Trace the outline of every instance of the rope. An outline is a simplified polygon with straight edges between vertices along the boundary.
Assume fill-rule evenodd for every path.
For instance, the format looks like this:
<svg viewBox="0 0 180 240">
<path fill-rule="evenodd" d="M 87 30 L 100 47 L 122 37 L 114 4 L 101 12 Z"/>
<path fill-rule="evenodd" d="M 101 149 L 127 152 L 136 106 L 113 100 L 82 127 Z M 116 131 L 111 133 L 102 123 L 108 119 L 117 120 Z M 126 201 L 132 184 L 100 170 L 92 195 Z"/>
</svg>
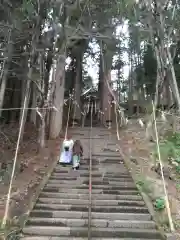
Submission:
<svg viewBox="0 0 180 240">
<path fill-rule="evenodd" d="M 159 139 L 158 135 L 157 126 L 156 118 L 155 107 L 153 103 L 152 102 L 153 107 L 153 111 L 154 125 L 156 138 L 156 142 L 157 146 L 158 156 L 161 172 L 161 174 L 163 185 L 165 197 L 166 206 L 167 212 L 169 223 L 170 229 L 172 233 L 175 229 L 174 228 L 173 220 L 172 219 L 170 207 L 169 203 L 168 196 L 166 188 L 165 180 L 163 170 L 163 166 L 161 158 L 159 143 Z"/>
<path fill-rule="evenodd" d="M 26 108 L 21 107 L 19 108 L 0 108 L 0 111 L 7 111 L 20 110 L 24 110 L 22 109 L 29 110 L 38 110 L 36 109 L 41 110 L 49 110 L 53 109 L 57 111 L 60 111 L 62 106 L 65 104 L 66 106 L 66 102 L 70 99 L 71 99 L 71 95 L 68 99 L 64 100 L 63 104 L 62 105 L 61 103 L 59 108 L 54 107 L 56 106 L 47 107 L 39 108 L 40 107 L 28 108 L 30 107 Z"/>
<path fill-rule="evenodd" d="M 91 215 L 92 199 L 92 119 L 93 109 L 93 105 L 92 103 L 91 110 L 90 129 L 89 140 L 90 138 L 89 145 L 89 201 L 88 218 L 88 240 L 91 240 Z"/>
</svg>

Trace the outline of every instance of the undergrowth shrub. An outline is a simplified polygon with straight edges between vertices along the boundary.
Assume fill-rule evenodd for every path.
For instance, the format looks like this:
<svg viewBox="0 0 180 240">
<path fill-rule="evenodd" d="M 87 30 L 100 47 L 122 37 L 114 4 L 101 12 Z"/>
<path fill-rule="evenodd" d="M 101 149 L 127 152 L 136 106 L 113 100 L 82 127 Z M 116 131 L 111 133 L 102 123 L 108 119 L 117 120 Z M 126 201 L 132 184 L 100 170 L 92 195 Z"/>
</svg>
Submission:
<svg viewBox="0 0 180 240">
<path fill-rule="evenodd" d="M 165 207 L 165 202 L 164 198 L 157 198 L 155 201 L 154 206 L 156 211 L 160 211 L 164 209 Z"/>
<path fill-rule="evenodd" d="M 20 229 L 18 225 L 13 221 L 15 220 L 7 220 L 6 225 L 4 228 L 0 227 L 0 236 L 0 240 L 2 239 L 3 240 L 20 240 Z M 0 225 L 1 227 L 2 221 L 2 219 L 0 219 Z"/>
<path fill-rule="evenodd" d="M 159 143 L 161 157 L 164 163 L 168 163 L 168 162 L 173 165 L 177 173 L 180 173 L 180 133 L 177 132 L 173 133 L 172 132 L 165 136 L 165 138 Z M 156 146 L 153 152 L 153 155 L 154 159 L 158 159 L 158 155 L 157 148 Z"/>
<path fill-rule="evenodd" d="M 142 175 L 136 182 L 137 186 L 140 191 L 145 193 L 149 195 L 152 191 L 152 183 L 144 177 Z"/>
</svg>

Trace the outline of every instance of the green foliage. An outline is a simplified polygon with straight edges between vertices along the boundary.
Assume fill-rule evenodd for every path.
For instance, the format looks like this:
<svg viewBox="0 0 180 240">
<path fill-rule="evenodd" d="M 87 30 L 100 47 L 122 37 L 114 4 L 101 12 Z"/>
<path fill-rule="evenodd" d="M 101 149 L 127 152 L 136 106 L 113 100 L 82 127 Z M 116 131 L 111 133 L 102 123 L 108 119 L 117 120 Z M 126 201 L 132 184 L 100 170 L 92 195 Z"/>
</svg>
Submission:
<svg viewBox="0 0 180 240">
<path fill-rule="evenodd" d="M 22 16 L 28 20 L 29 20 L 33 17 L 31 16 L 35 16 L 35 8 L 34 4 L 32 0 L 23 0 L 22 6 L 20 7 L 20 11 L 22 14 Z"/>
<path fill-rule="evenodd" d="M 11 220 L 7 220 L 6 224 L 7 225 L 3 228 L 0 227 L 0 239 L 13 240 L 19 240 L 20 238 L 20 230 L 18 226 L 17 227 L 17 223 L 16 225 L 13 219 Z M 0 219 L 0 226 L 2 222 L 2 219 Z"/>
<path fill-rule="evenodd" d="M 154 205 L 156 210 L 156 211 L 160 211 L 164 209 L 165 207 L 165 202 L 164 198 L 157 198 L 155 201 Z"/>
<path fill-rule="evenodd" d="M 156 75 L 157 73 L 157 64 L 156 59 L 154 55 L 154 50 L 153 52 L 152 46 L 148 45 L 146 50 L 144 54 L 144 65 L 143 63 L 145 77 L 144 81 L 146 85 L 146 88 L 147 94 L 154 94 L 155 92 Z"/>
<path fill-rule="evenodd" d="M 136 183 L 139 190 L 147 194 L 150 194 L 152 191 L 152 183 L 143 176 L 141 176 Z"/>
<path fill-rule="evenodd" d="M 178 41 L 177 45 L 175 45 L 177 46 L 172 45 L 172 49 L 173 51 L 176 46 L 176 49 L 176 53 L 173 61 L 174 65 L 175 72 L 176 76 L 177 83 L 180 88 L 180 70 L 179 66 L 180 60 L 180 41 Z"/>
<path fill-rule="evenodd" d="M 169 134 L 167 138 L 167 140 L 171 141 L 177 148 L 179 146 L 180 148 L 180 133 L 176 132 L 175 133 Z"/>
<path fill-rule="evenodd" d="M 151 95 L 155 93 L 156 78 L 157 70 L 157 64 L 153 49 L 152 49 L 151 45 L 147 45 L 145 50 L 142 54 L 143 62 L 136 66 L 135 72 L 137 77 L 137 87 L 142 87 L 145 83 L 147 94 L 151 94 Z M 137 53 L 140 54 L 141 51 L 142 53 L 142 50 L 140 50 L 140 46 L 136 46 L 140 39 L 138 41 L 138 38 L 132 34 L 131 38 L 133 39 L 133 43 L 131 45 L 133 44 L 133 46 L 129 46 L 137 49 Z M 136 45 L 135 44 L 134 42 L 136 42 Z M 132 40 L 131 41 L 132 43 Z"/>
<path fill-rule="evenodd" d="M 162 142 L 159 144 L 160 154 L 163 161 L 166 161 L 170 158 L 168 157 L 172 157 L 175 150 L 174 147 L 173 143 L 168 141 L 163 141 L 165 142 Z M 156 150 L 153 153 L 153 157 L 156 159 L 158 159 L 158 151 L 156 146 Z"/>
<path fill-rule="evenodd" d="M 144 70 L 142 66 L 143 65 L 140 65 L 136 67 L 135 72 L 137 76 L 137 87 L 140 88 L 138 87 L 143 87 L 144 81 Z"/>
<path fill-rule="evenodd" d="M 20 240 L 21 239 L 19 231 L 15 230 L 13 230 L 11 231 L 4 236 L 6 236 L 6 240 Z"/>
<path fill-rule="evenodd" d="M 177 173 L 180 173 L 180 165 L 179 165 L 175 167 Z"/>
<path fill-rule="evenodd" d="M 179 230 L 180 228 L 180 220 L 175 220 L 173 221 L 175 229 Z"/>
<path fill-rule="evenodd" d="M 180 184 L 178 182 L 176 185 L 177 190 L 180 190 Z"/>
<path fill-rule="evenodd" d="M 23 0 L 22 9 L 24 11 L 28 13 L 28 14 L 32 14 L 32 13 L 34 10 L 33 1 L 31 0 Z"/>
<path fill-rule="evenodd" d="M 160 151 L 161 157 L 163 161 L 170 161 L 172 165 L 175 165 L 175 169 L 177 173 L 180 173 L 180 133 L 176 133 L 178 132 L 169 134 L 168 135 L 161 143 L 160 141 Z M 156 160 L 158 157 L 157 147 L 156 149 L 153 153 L 153 156 Z"/>
</svg>

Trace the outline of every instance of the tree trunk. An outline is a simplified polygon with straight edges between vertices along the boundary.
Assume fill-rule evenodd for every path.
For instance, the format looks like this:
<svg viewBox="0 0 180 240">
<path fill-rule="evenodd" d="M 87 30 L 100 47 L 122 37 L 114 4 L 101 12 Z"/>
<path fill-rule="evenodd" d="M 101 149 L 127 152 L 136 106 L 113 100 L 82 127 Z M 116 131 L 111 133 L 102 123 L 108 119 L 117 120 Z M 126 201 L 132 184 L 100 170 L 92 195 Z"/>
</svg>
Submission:
<svg viewBox="0 0 180 240">
<path fill-rule="evenodd" d="M 8 38 L 7 51 L 7 56 L 4 57 L 7 57 L 7 60 L 4 61 L 6 61 L 4 65 L 4 69 L 1 71 L 4 71 L 2 75 L 2 77 L 0 89 L 0 118 L 2 114 L 2 109 L 1 111 L 2 107 L 3 109 L 4 97 L 7 81 L 8 73 L 12 58 L 13 46 L 13 44 L 11 40 L 11 36 L 12 34 L 10 30 Z"/>
<path fill-rule="evenodd" d="M 132 70 L 133 72 L 132 64 L 132 60 L 133 62 L 132 57 L 130 52 L 129 57 L 130 67 L 129 80 L 129 84 L 128 99 L 128 112 L 129 116 L 132 116 L 133 114 L 133 81 Z"/>
<path fill-rule="evenodd" d="M 112 51 L 108 50 L 107 45 L 104 43 L 102 41 L 100 46 L 101 52 L 101 56 L 100 63 L 102 66 L 102 70 L 100 73 L 102 78 L 101 87 L 101 109 L 103 113 L 102 122 L 104 124 L 106 124 L 106 121 L 111 120 L 113 119 L 109 119 L 109 112 L 111 107 L 110 103 L 112 102 L 113 98 L 111 86 L 111 69 L 112 65 L 113 53 Z M 108 32 L 109 34 L 109 31 Z"/>
<path fill-rule="evenodd" d="M 103 90 L 103 61 L 102 57 L 103 58 L 102 54 L 100 54 L 99 61 L 99 79 L 98 88 L 100 103 L 100 107 L 99 105 L 100 109 L 102 109 L 102 104 Z"/>
<path fill-rule="evenodd" d="M 32 103 L 31 108 L 34 108 L 32 109 L 31 110 L 31 114 L 30 119 L 32 123 L 36 126 L 36 118 L 37 114 L 35 109 L 33 109 L 37 107 L 37 88 L 35 83 L 31 84 L 33 85 L 32 88 L 33 89 L 32 96 Z"/>
<path fill-rule="evenodd" d="M 110 102 L 111 104 L 112 98 L 111 93 L 109 91 L 107 82 L 110 83 L 111 81 L 111 70 L 110 70 L 105 73 L 104 74 L 102 90 L 103 93 L 102 98 L 102 110 L 104 114 L 103 113 L 104 119 L 104 124 L 106 124 L 106 121 L 111 120 L 113 119 L 109 119 L 109 112 L 111 108 Z"/>
<path fill-rule="evenodd" d="M 23 103 L 22 107 L 25 108 L 24 115 L 23 112 L 23 108 L 22 110 L 20 120 L 20 124 L 22 129 L 21 132 L 21 139 L 22 141 L 25 125 L 28 113 L 28 109 L 30 97 L 31 91 L 31 80 L 29 79 L 32 79 L 33 68 L 32 65 L 29 69 L 29 71 L 27 77 L 28 78 L 27 81 L 26 85 L 25 96 L 23 100 L 24 105 Z M 23 122 L 21 125 L 22 120 Z M 22 118 L 23 115 L 23 120 Z"/>
<path fill-rule="evenodd" d="M 52 80 L 49 84 L 49 92 L 48 96 L 47 101 L 48 102 L 50 106 L 52 106 L 53 100 L 53 94 L 54 96 L 56 82 L 55 81 L 55 70 L 53 65 L 51 66 L 52 76 Z M 51 116 L 51 112 L 50 108 L 47 112 L 46 117 L 46 124 L 48 129 L 47 130 L 47 137 L 49 140 L 50 136 L 50 126 Z"/>
<path fill-rule="evenodd" d="M 54 110 L 52 110 L 50 120 L 50 130 L 49 137 L 52 139 L 54 139 L 58 137 L 60 133 L 62 126 L 63 107 L 64 99 L 64 89 L 65 71 L 65 57 L 64 55 L 60 55 L 58 61 L 56 65 L 56 69 L 54 69 L 55 73 L 55 89 L 53 102 L 53 106 L 58 109 L 58 111 Z"/>
<path fill-rule="evenodd" d="M 82 56 L 78 55 L 76 59 L 76 70 L 75 87 L 75 100 L 77 104 L 78 105 L 74 106 L 74 118 L 78 120 L 79 122 L 81 119 L 81 91 L 82 87 L 81 89 L 82 72 Z"/>
<path fill-rule="evenodd" d="M 31 92 L 31 88 L 32 86 L 31 81 L 33 74 L 33 69 L 35 53 L 35 48 L 36 44 L 35 39 L 35 34 L 33 37 L 32 44 L 32 48 L 30 56 L 30 65 L 27 76 L 27 79 L 26 83 L 23 84 L 22 88 L 25 88 L 25 94 L 23 94 L 24 97 L 22 99 L 22 107 L 25 107 L 25 110 L 23 114 L 23 110 L 22 108 L 20 119 L 20 125 L 22 129 L 21 132 L 21 141 L 23 136 L 26 120 L 27 120 L 28 110 L 30 98 Z M 23 122 L 21 125 L 22 120 Z M 22 118 L 23 115 L 23 120 Z"/>
<path fill-rule="evenodd" d="M 51 47 L 48 52 L 45 66 L 44 86 L 44 98 L 47 99 L 48 92 L 49 88 L 49 75 L 52 67 L 53 59 L 53 55 L 52 53 L 53 51 Z"/>
<path fill-rule="evenodd" d="M 21 81 L 21 98 L 20 96 L 21 100 L 20 107 L 22 107 L 23 106 L 26 92 L 27 80 L 27 76 L 29 71 L 28 64 L 29 59 L 26 55 L 22 64 L 22 65 L 24 69 L 24 72 L 23 77 Z M 23 111 L 21 108 L 19 115 L 20 115 L 19 120 L 20 121 L 22 115 L 22 111 Z"/>
<path fill-rule="evenodd" d="M 180 97 L 179 90 L 177 84 L 176 77 L 173 64 L 171 54 L 169 48 L 169 47 L 166 48 L 167 52 L 167 56 L 169 60 L 170 64 L 170 69 L 172 77 L 172 82 L 174 91 L 174 95 L 176 99 L 176 102 L 178 106 L 178 110 L 180 111 Z"/>
<path fill-rule="evenodd" d="M 21 101 L 20 97 L 21 97 L 20 93 L 21 87 L 21 81 L 19 79 L 15 78 L 12 80 L 14 80 L 13 83 L 13 89 L 12 102 L 13 108 L 19 108 Z M 19 110 L 13 110 L 11 113 L 11 122 L 17 121 L 18 117 Z"/>
<path fill-rule="evenodd" d="M 41 124 L 39 132 L 39 143 L 40 149 L 43 149 L 45 146 L 45 128 L 46 130 L 45 117 L 46 113 L 44 112 L 47 110 L 42 110 L 44 111 L 43 114 L 42 118 L 41 119 Z"/>
<path fill-rule="evenodd" d="M 47 101 L 45 101 L 43 107 L 42 105 L 42 109 L 39 111 L 38 109 L 38 114 L 40 119 L 39 134 L 38 140 L 39 144 L 39 150 L 43 149 L 45 147 L 46 131 L 45 133 L 46 129 L 46 122 L 47 108 L 48 106 Z"/>
<path fill-rule="evenodd" d="M 164 83 L 165 87 L 164 85 L 165 91 L 165 98 L 166 102 L 165 100 L 167 106 L 168 106 L 169 109 L 170 107 L 173 103 L 172 93 L 170 85 L 170 82 L 168 78 L 169 76 L 168 75 L 170 74 L 167 73 L 164 80 L 165 84 Z"/>
</svg>

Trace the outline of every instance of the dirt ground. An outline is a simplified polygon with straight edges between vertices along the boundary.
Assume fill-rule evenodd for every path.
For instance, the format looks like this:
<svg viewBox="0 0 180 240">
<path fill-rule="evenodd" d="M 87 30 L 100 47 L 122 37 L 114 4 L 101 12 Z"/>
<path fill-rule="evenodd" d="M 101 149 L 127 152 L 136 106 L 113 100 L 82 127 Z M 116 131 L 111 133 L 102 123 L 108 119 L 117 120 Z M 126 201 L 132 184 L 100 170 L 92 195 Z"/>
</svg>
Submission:
<svg viewBox="0 0 180 240">
<path fill-rule="evenodd" d="M 151 189 L 152 187 L 152 193 L 150 193 L 151 197 L 155 200 L 156 198 L 163 197 L 164 193 L 163 184 L 160 176 L 155 172 L 152 169 L 153 162 L 151 154 L 155 145 L 156 144 L 149 141 L 145 139 L 145 130 L 140 125 L 137 120 L 130 120 L 126 129 L 120 129 L 120 138 L 119 145 L 124 154 L 130 159 L 130 166 L 132 171 L 136 177 L 137 181 L 140 179 L 146 179 L 152 183 Z M 180 192 L 177 186 L 180 182 L 166 179 L 166 187 L 168 194 L 171 211 L 172 216 L 174 224 L 177 228 L 178 233 L 180 233 Z M 167 214 L 165 212 L 166 218 L 162 221 L 168 222 Z M 157 217 L 162 218 L 162 214 L 157 213 Z"/>
<path fill-rule="evenodd" d="M 17 165 L 15 173 L 15 177 L 13 181 L 10 204 L 9 214 L 9 218 L 17 218 L 22 215 L 28 211 L 29 202 L 32 197 L 36 192 L 37 188 L 43 177 L 51 166 L 55 158 L 52 156 L 58 156 L 60 150 L 60 146 L 61 138 L 55 140 L 47 141 L 45 149 L 43 151 L 39 151 L 37 141 L 37 133 L 33 126 L 30 123 L 26 128 L 22 143 L 19 150 L 17 161 Z M 13 161 L 18 133 L 18 126 L 13 125 L 11 126 L 5 126 L 1 127 L 0 132 L 0 139 L 1 143 L 0 150 L 0 163 L 5 162 L 10 166 L 7 170 L 5 178 L 1 179 L 0 184 L 0 217 L 2 221 L 4 214 L 5 204 L 9 187 L 9 182 L 11 174 Z"/>
</svg>

